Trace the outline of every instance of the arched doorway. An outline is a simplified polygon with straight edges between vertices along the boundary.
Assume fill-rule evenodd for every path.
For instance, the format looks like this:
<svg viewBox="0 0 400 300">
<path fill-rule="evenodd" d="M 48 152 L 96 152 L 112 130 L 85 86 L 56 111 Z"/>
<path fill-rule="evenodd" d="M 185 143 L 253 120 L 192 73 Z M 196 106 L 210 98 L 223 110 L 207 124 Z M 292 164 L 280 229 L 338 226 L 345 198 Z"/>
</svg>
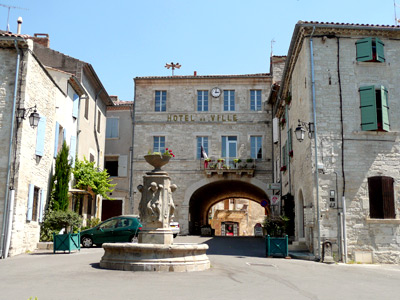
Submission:
<svg viewBox="0 0 400 300">
<path fill-rule="evenodd" d="M 266 191 L 266 185 L 255 179 L 246 180 L 236 179 L 218 179 L 206 182 L 198 183 L 196 187 L 190 195 L 187 202 L 189 215 L 188 218 L 188 234 L 200 234 L 200 227 L 208 224 L 209 211 L 213 205 L 221 201 L 229 199 L 246 199 L 260 203 L 264 200 L 270 201 Z"/>
</svg>

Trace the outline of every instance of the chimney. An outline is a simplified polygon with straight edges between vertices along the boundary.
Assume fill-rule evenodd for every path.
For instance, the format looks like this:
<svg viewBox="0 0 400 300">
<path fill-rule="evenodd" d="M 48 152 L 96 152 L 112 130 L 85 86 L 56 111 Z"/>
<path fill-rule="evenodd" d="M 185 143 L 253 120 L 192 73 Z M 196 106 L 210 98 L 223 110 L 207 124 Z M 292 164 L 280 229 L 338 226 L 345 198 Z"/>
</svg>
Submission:
<svg viewBox="0 0 400 300">
<path fill-rule="evenodd" d="M 47 48 L 49 48 L 50 44 L 49 35 L 44 33 L 35 33 L 33 38 L 32 38 L 34 42 L 39 44 Z"/>
<path fill-rule="evenodd" d="M 197 71 L 194 71 L 194 76 L 197 76 Z"/>
<path fill-rule="evenodd" d="M 21 26 L 23 21 L 22 17 L 19 17 L 17 21 L 18 25 L 17 26 L 17 34 L 21 34 Z"/>
</svg>

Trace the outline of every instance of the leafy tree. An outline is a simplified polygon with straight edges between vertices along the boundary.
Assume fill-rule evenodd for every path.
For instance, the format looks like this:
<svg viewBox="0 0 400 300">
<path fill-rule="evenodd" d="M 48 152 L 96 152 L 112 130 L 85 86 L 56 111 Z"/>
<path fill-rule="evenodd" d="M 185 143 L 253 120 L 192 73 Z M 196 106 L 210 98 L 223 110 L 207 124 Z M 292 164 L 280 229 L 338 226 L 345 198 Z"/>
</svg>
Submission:
<svg viewBox="0 0 400 300">
<path fill-rule="evenodd" d="M 106 194 L 114 191 L 113 187 L 117 184 L 112 184 L 106 169 L 101 171 L 95 167 L 95 162 L 89 162 L 85 157 L 83 161 L 77 159 L 75 163 L 75 167 L 72 171 L 76 180 L 75 188 L 90 190 L 90 189 L 96 194 L 100 194 L 104 199 L 113 200 Z"/>
<path fill-rule="evenodd" d="M 52 184 L 53 187 L 52 192 L 50 204 L 50 208 L 56 211 L 60 210 L 65 212 L 68 208 L 69 204 L 68 196 L 69 184 L 71 177 L 72 168 L 71 163 L 68 158 L 69 152 L 69 148 L 64 140 L 61 151 L 58 154 L 56 160 L 55 169 L 55 173 L 53 177 Z"/>
</svg>

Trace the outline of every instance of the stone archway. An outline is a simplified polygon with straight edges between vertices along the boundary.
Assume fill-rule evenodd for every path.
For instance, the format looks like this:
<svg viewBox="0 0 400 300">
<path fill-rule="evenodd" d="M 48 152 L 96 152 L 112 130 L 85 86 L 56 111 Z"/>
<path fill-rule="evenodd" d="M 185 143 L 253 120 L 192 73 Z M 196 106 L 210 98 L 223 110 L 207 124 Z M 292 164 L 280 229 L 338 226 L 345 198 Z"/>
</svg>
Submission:
<svg viewBox="0 0 400 300">
<path fill-rule="evenodd" d="M 181 230 L 183 234 L 194 233 L 194 228 L 206 224 L 208 212 L 211 206 L 225 199 L 244 198 L 260 203 L 263 199 L 269 201 L 270 197 L 266 184 L 254 178 L 222 178 L 216 177 L 204 179 L 190 186 L 186 189 L 184 202 L 181 207 L 181 224 L 183 220 Z"/>
</svg>

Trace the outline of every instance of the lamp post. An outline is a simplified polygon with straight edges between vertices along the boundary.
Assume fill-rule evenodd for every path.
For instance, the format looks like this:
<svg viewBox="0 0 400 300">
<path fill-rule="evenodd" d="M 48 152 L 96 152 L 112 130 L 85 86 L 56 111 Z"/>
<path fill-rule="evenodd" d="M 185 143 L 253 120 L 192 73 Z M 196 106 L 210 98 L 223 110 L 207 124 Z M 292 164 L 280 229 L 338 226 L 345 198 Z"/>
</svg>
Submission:
<svg viewBox="0 0 400 300">
<path fill-rule="evenodd" d="M 40 116 L 38 112 L 37 111 L 36 104 L 35 106 L 28 108 L 17 108 L 17 117 L 18 123 L 21 123 L 23 119 L 24 121 L 30 112 L 32 113 L 29 116 L 29 121 L 30 125 L 32 128 L 36 128 L 37 127 L 40 120 Z"/>
</svg>

